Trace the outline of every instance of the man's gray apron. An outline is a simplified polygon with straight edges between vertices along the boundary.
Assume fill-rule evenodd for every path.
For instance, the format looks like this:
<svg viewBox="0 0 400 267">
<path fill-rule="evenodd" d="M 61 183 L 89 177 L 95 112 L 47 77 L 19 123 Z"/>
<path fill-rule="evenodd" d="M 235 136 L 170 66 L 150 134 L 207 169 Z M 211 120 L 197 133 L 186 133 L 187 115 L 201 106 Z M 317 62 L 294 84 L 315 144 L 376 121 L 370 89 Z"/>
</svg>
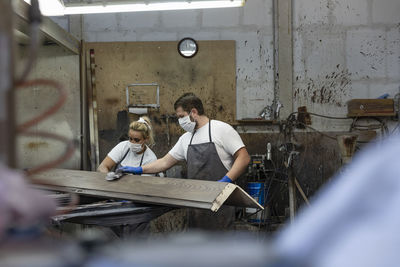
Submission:
<svg viewBox="0 0 400 267">
<path fill-rule="evenodd" d="M 225 176 L 228 171 L 223 164 L 217 152 L 215 145 L 212 141 L 211 134 L 211 119 L 209 122 L 209 142 L 198 144 L 192 144 L 193 137 L 196 132 L 193 133 L 188 147 L 187 156 L 187 171 L 189 179 L 207 180 L 216 181 Z M 207 230 L 225 230 L 231 228 L 234 218 L 235 212 L 235 208 L 233 207 L 222 206 L 217 213 L 207 210 L 193 209 L 189 209 L 188 224 L 190 228 L 199 228 Z"/>
</svg>

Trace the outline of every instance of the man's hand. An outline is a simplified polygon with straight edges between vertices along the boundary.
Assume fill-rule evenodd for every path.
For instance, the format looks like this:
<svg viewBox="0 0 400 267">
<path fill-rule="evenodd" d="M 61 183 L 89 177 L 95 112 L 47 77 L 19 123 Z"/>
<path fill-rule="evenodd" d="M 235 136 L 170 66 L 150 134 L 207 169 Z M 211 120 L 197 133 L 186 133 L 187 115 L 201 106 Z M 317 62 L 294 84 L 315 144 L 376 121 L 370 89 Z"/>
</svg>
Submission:
<svg viewBox="0 0 400 267">
<path fill-rule="evenodd" d="M 131 173 L 136 175 L 140 175 L 144 172 L 143 171 L 142 167 L 138 167 L 122 166 L 124 167 L 120 167 L 117 171 L 118 172 L 127 173 Z"/>
<path fill-rule="evenodd" d="M 220 182 L 225 182 L 232 183 L 232 180 L 226 175 L 221 179 L 217 181 Z"/>
</svg>

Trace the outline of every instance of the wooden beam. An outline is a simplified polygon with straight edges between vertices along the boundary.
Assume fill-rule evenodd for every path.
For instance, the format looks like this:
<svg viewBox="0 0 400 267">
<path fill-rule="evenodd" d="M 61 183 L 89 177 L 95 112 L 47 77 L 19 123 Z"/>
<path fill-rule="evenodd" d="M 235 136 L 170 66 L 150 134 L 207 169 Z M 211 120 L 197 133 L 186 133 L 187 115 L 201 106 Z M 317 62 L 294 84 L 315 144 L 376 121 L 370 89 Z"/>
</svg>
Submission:
<svg viewBox="0 0 400 267">
<path fill-rule="evenodd" d="M 278 63 L 276 67 L 277 73 L 279 100 L 284 107 L 280 110 L 280 118 L 286 119 L 289 114 L 293 112 L 293 55 L 292 20 L 292 0 L 275 0 L 274 4 L 277 18 L 277 43 Z"/>
<path fill-rule="evenodd" d="M 309 201 L 301 186 L 296 178 L 294 178 L 294 182 L 296 186 L 296 187 L 300 193 L 307 205 L 310 205 Z"/>
<path fill-rule="evenodd" d="M 394 103 L 394 99 L 352 99 L 347 102 L 348 110 L 347 117 L 362 117 L 368 116 L 372 117 L 379 116 L 394 116 L 395 114 Z"/>
<path fill-rule="evenodd" d="M 99 152 L 99 145 L 98 124 L 98 114 L 97 93 L 96 83 L 95 66 L 95 54 L 94 49 L 90 49 L 89 54 L 90 65 L 90 69 L 91 95 L 91 99 L 92 103 L 89 104 L 93 110 L 92 114 L 93 118 L 92 124 L 93 124 L 94 143 L 95 147 L 94 151 L 95 153 L 95 169 L 92 169 L 92 171 L 96 171 L 98 166 L 100 165 Z"/>
<path fill-rule="evenodd" d="M 209 209 L 216 212 L 223 205 L 229 205 L 241 207 L 249 207 L 263 209 L 263 207 L 259 204 L 242 189 L 238 186 L 230 183 L 215 182 L 211 181 L 170 178 L 164 178 L 149 176 L 126 175 L 116 181 L 106 181 L 104 173 L 84 171 L 57 169 L 53 169 L 44 173 L 38 174 L 32 177 L 32 182 L 42 188 L 70 192 L 74 192 L 79 194 L 132 200 L 133 201 L 154 204 L 169 206 L 186 207 Z"/>
</svg>

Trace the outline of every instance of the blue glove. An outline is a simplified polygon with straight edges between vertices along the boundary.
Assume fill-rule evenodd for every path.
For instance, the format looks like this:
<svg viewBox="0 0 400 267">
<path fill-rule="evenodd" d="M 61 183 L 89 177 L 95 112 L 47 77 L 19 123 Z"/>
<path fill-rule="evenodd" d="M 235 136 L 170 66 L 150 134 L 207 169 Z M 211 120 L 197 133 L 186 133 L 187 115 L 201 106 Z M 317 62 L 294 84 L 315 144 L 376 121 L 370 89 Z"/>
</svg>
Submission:
<svg viewBox="0 0 400 267">
<path fill-rule="evenodd" d="M 225 182 L 232 183 L 232 180 L 226 175 L 221 179 L 217 181 L 220 182 Z"/>
<path fill-rule="evenodd" d="M 120 167 L 117 171 L 119 171 L 125 173 L 130 173 L 138 175 L 141 175 L 143 173 L 143 169 L 142 167 L 138 167 L 122 166 L 124 167 Z"/>
</svg>

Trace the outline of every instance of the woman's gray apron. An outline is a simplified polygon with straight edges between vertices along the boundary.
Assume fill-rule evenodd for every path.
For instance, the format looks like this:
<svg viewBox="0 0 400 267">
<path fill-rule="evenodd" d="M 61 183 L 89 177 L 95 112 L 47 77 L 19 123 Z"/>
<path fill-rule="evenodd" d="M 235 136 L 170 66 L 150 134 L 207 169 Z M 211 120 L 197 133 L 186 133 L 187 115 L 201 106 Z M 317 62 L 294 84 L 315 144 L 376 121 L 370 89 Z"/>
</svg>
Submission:
<svg viewBox="0 0 400 267">
<path fill-rule="evenodd" d="M 130 150 L 130 149 L 129 147 L 127 151 L 122 158 L 114 167 L 113 171 L 115 172 L 118 168 L 122 167 L 121 163 L 126 157 Z M 141 160 L 140 163 L 140 165 L 138 166 L 142 166 L 144 156 L 145 152 L 145 150 L 142 154 Z"/>
<path fill-rule="evenodd" d="M 216 181 L 225 176 L 228 171 L 223 164 L 217 152 L 215 145 L 212 141 L 211 134 L 211 119 L 209 122 L 209 142 L 198 144 L 192 144 L 193 137 L 196 132 L 196 130 L 192 135 L 187 153 L 187 171 L 189 179 Z M 235 212 L 235 208 L 233 207 L 222 206 L 217 213 L 211 211 L 198 209 L 189 209 L 188 224 L 190 228 L 199 228 L 207 230 L 225 230 L 230 228 L 234 220 Z"/>
</svg>

